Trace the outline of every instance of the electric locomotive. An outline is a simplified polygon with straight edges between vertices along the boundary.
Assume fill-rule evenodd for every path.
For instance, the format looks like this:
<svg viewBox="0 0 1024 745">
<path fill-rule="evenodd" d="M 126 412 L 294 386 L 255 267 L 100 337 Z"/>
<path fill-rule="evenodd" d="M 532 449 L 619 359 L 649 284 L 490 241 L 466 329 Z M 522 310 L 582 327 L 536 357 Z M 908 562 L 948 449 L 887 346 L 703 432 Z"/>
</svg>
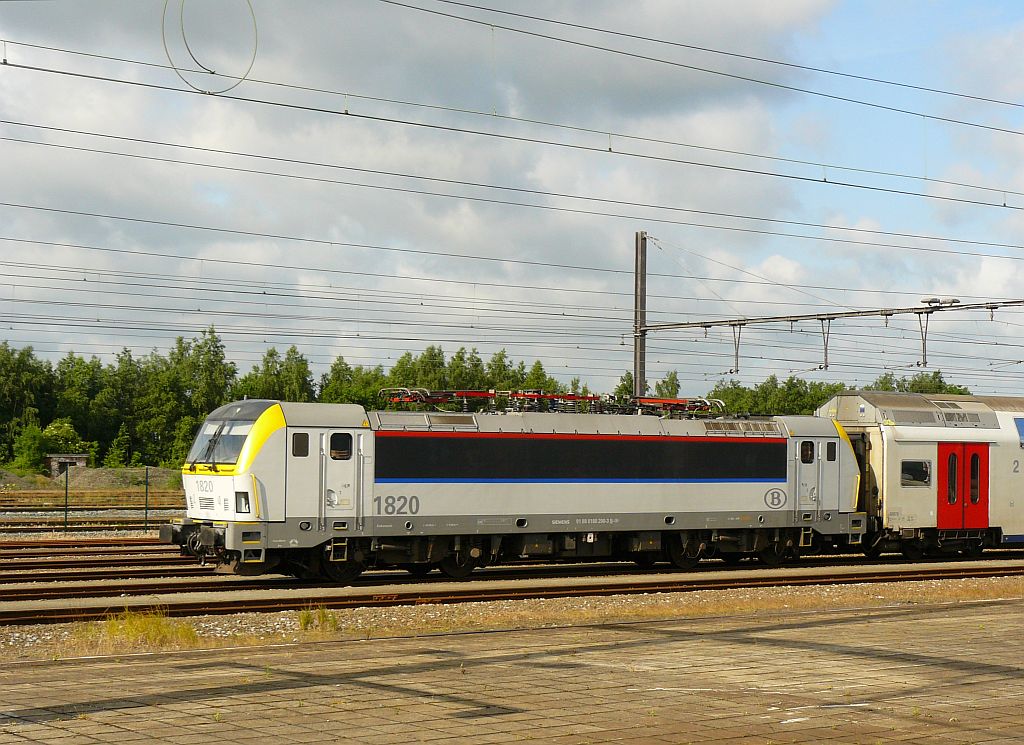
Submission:
<svg viewBox="0 0 1024 745">
<path fill-rule="evenodd" d="M 403 567 L 418 575 L 437 568 L 450 577 L 465 577 L 476 567 L 527 557 L 555 560 L 623 559 L 649 565 L 663 560 L 685 570 L 704 558 L 734 560 L 753 555 L 772 565 L 795 553 L 859 546 L 866 531 L 866 514 L 859 508 L 861 469 L 845 428 L 833 419 L 808 416 L 781 416 L 756 419 L 581 413 L 402 411 L 368 411 L 357 405 L 245 400 L 212 411 L 200 429 L 183 471 L 187 517 L 161 528 L 161 538 L 230 572 L 247 575 L 276 572 L 348 582 L 368 567 Z"/>
</svg>

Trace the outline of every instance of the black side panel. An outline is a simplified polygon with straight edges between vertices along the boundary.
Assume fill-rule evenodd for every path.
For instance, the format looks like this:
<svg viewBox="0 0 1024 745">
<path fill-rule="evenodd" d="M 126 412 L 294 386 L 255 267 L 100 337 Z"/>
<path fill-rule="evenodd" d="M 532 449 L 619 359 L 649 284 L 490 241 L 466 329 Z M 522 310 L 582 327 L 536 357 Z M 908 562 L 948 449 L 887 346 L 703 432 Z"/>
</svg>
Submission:
<svg viewBox="0 0 1024 745">
<path fill-rule="evenodd" d="M 785 480 L 787 443 L 783 440 L 711 440 L 596 438 L 559 438 L 547 436 L 491 437 L 484 435 L 456 436 L 396 436 L 378 431 L 375 460 L 377 479 L 430 480 L 722 480 Z"/>
</svg>

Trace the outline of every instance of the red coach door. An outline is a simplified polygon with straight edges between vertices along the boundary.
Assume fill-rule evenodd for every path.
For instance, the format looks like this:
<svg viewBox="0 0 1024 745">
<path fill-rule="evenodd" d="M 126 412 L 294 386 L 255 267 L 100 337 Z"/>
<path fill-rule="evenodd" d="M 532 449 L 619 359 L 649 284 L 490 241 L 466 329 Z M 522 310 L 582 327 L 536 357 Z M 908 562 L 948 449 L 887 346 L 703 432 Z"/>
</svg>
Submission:
<svg viewBox="0 0 1024 745">
<path fill-rule="evenodd" d="M 988 444 L 938 443 L 937 512 L 937 528 L 950 530 L 957 529 L 979 529 L 989 527 L 989 459 Z"/>
</svg>

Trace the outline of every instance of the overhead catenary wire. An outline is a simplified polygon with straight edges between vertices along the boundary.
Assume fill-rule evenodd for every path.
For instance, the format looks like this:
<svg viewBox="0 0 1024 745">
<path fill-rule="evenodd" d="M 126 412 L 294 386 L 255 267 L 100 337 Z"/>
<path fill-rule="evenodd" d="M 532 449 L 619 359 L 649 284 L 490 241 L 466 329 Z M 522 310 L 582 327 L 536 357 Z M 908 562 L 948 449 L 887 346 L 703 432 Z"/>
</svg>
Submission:
<svg viewBox="0 0 1024 745">
<path fill-rule="evenodd" d="M 213 154 L 377 175 L 494 190 L 623 206 L 636 207 L 742 220 L 815 228 L 846 233 L 885 236 L 993 247 L 1024 248 L 1024 244 L 1016 244 L 934 235 L 829 224 L 659 204 L 536 189 L 361 167 L 233 150 L 203 147 L 151 139 L 131 137 L 0 119 L 0 124 L 64 133 Z M 316 181 L 351 186 L 470 200 L 475 198 L 468 196 L 336 180 L 292 174 L 167 158 L 152 155 L 104 150 L 64 144 L 0 136 L 0 141 L 6 141 L 123 157 L 302 180 Z M 593 212 L 597 216 L 652 220 L 650 217 Z M 548 208 L 548 206 L 497 200 L 491 200 L 495 203 L 515 206 Z M 676 224 L 704 227 L 715 227 L 697 223 L 666 221 Z"/>
<path fill-rule="evenodd" d="M 611 155 L 639 159 L 644 161 L 693 166 L 743 174 L 771 177 L 797 182 L 871 191 L 879 193 L 1014 210 L 1024 210 L 1024 206 L 973 199 L 902 189 L 883 187 L 838 180 L 731 165 L 706 163 L 702 161 L 551 140 L 435 123 L 419 122 L 392 117 L 378 116 L 320 106 L 305 105 L 225 94 L 207 97 L 221 101 L 234 101 L 381 123 L 418 127 L 441 132 L 451 132 L 524 143 L 545 145 L 581 152 L 600 153 L 605 157 Z M 205 95 L 189 89 L 66 70 L 7 62 L 2 66 L 29 71 L 125 85 L 139 88 L 192 95 Z"/>
<path fill-rule="evenodd" d="M 944 123 L 1015 135 L 1024 135 L 1023 131 L 956 118 L 937 115 L 826 92 L 716 69 L 653 56 L 533 31 L 419 6 L 397 0 L 377 0 L 382 3 L 433 15 L 503 30 L 523 35 L 624 57 L 631 58 L 751 83 L 777 89 L 819 97 L 826 99 L 914 117 L 924 118 Z"/>
<path fill-rule="evenodd" d="M 412 254 L 429 255 L 470 260 L 578 270 L 602 273 L 629 274 L 629 270 L 599 267 L 463 254 L 332 240 L 325 238 L 316 238 L 223 227 L 111 214 L 82 210 L 77 210 L 4 201 L 0 201 L 0 206 L 13 208 L 121 221 L 234 235 L 251 238 L 262 238 L 327 246 L 358 248 Z M 913 246 L 817 236 L 810 236 L 774 231 L 726 226 L 697 226 L 702 227 L 713 227 L 720 230 L 771 235 L 837 243 L 959 256 L 983 257 L 1019 261 L 1024 261 L 1024 255 L 1014 256 L 920 246 Z M 649 276 L 673 277 L 678 275 L 651 272 Z"/>
<path fill-rule="evenodd" d="M 916 84 L 825 68 L 821 66 L 808 65 L 721 49 L 599 27 L 479 5 L 455 0 L 435 0 L 435 2 L 510 16 L 566 27 L 596 32 L 613 36 L 734 58 L 774 65 L 878 84 L 1011 107 L 1024 108 L 1022 103 Z"/>
<path fill-rule="evenodd" d="M 0 235 L 0 242 L 18 243 L 51 247 L 56 247 L 175 260 L 205 264 L 301 271 L 308 268 L 300 265 L 227 259 L 206 256 L 198 257 L 163 252 L 89 245 L 58 241 L 52 241 Z M 416 276 L 408 274 L 398 277 L 388 273 L 374 273 L 326 267 L 320 267 L 317 271 L 327 274 L 362 276 L 395 280 L 476 286 L 507 289 L 507 283 L 491 283 L 479 280 L 458 280 L 441 277 Z M 876 295 L 919 296 L 934 290 L 892 290 L 881 288 L 849 287 L 808 284 L 794 285 L 806 289 L 871 294 Z M 523 290 L 533 290 L 608 296 L 632 296 L 633 292 L 587 288 L 516 283 L 517 288 Z M 745 279 L 734 277 L 718 277 L 688 274 L 655 274 L 651 275 L 673 279 L 696 279 L 701 281 L 754 286 L 777 286 L 776 282 Z M 668 300 L 680 300 L 691 299 L 683 296 L 649 293 L 647 297 Z M 1003 300 L 1009 298 L 960 295 L 965 298 Z M 335 285 L 297 285 L 305 288 L 322 287 L 329 289 Z M 83 271 L 96 271 L 88 268 L 77 267 Z M 565 305 L 576 308 L 580 306 L 570 303 Z M 632 314 L 632 307 L 627 309 Z M 648 313 L 660 312 L 655 310 Z"/>
<path fill-rule="evenodd" d="M 1012 188 L 938 178 L 924 173 L 908 173 L 854 165 L 802 159 L 699 144 L 615 130 L 513 115 L 492 110 L 484 110 L 360 93 L 249 77 L 246 82 L 279 88 L 327 95 L 349 99 L 483 117 L 491 121 L 498 120 L 597 135 L 603 137 L 684 148 L 796 165 L 802 165 L 833 172 L 840 171 L 911 180 L 945 186 L 951 186 L 1014 196 L 1024 196 L 1024 192 Z M 173 69 L 168 65 L 118 56 L 93 53 L 47 45 L 7 40 L 12 45 L 55 52 L 101 60 L 117 62 L 159 69 Z"/>
</svg>

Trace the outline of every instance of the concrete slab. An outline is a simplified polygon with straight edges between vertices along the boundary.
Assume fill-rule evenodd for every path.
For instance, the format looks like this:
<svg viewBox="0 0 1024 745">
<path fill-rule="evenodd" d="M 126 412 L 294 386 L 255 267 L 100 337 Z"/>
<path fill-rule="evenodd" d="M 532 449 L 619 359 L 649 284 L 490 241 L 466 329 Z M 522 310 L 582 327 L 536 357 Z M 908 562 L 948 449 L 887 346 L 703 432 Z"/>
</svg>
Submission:
<svg viewBox="0 0 1024 745">
<path fill-rule="evenodd" d="M 781 614 L 383 640 L 312 643 L 287 646 L 6 664 L 0 671 L 0 742 L 286 742 L 402 743 L 459 741 L 488 742 L 635 743 L 736 742 L 765 743 L 875 742 L 991 743 L 1019 741 L 1024 718 L 1024 599 L 960 604 Z"/>
</svg>

